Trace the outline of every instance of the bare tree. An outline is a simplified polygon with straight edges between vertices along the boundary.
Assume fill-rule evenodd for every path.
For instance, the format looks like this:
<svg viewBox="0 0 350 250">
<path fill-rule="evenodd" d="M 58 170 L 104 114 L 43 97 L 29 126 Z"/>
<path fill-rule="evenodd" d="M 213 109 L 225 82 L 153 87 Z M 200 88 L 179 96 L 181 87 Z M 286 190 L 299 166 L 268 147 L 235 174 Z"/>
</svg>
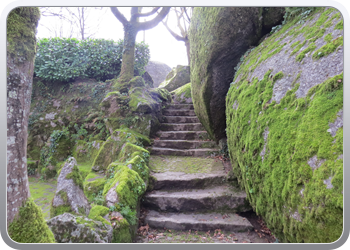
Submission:
<svg viewBox="0 0 350 250">
<path fill-rule="evenodd" d="M 150 11 L 142 14 L 142 7 L 131 7 L 131 16 L 129 22 L 125 17 L 118 9 L 117 7 L 111 7 L 112 12 L 119 21 L 123 24 L 124 30 L 124 43 L 123 48 L 122 63 L 121 72 L 118 78 L 120 83 L 124 83 L 128 82 L 133 78 L 134 74 L 134 64 L 135 42 L 137 33 L 142 30 L 147 30 L 152 28 L 156 26 L 159 22 L 163 20 L 170 10 L 170 7 L 155 7 Z M 139 22 L 139 17 L 149 17 L 157 13 L 157 14 L 154 18 L 149 21 Z M 160 9 L 159 13 L 156 12 Z"/>
<path fill-rule="evenodd" d="M 57 37 L 65 37 L 70 38 L 74 37 L 78 38 L 82 40 L 86 39 L 91 38 L 95 35 L 99 28 L 100 23 L 103 15 L 107 9 L 100 7 L 42 7 L 40 8 L 42 16 L 54 18 L 55 22 L 48 24 L 41 22 L 40 25 L 44 26 L 48 30 L 52 36 Z M 97 11 L 101 11 L 99 16 Z"/>
<path fill-rule="evenodd" d="M 188 30 L 190 23 L 192 15 L 193 7 L 182 7 L 176 8 L 178 7 L 173 7 L 172 9 L 176 16 L 177 22 L 177 27 L 179 28 L 180 32 L 181 35 L 179 35 L 172 30 L 168 25 L 167 23 L 169 18 L 169 14 L 166 19 L 166 20 L 161 22 L 165 25 L 167 29 L 176 40 L 185 42 L 186 50 L 187 51 L 188 65 L 190 62 L 190 44 L 188 36 Z"/>
</svg>

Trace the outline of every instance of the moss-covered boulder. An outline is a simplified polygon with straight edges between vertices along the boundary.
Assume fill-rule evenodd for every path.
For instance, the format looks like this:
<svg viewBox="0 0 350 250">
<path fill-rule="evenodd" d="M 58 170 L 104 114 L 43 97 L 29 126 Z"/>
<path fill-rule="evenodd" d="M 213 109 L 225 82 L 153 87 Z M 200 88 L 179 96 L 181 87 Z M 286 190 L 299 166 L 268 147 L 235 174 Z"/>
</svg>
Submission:
<svg viewBox="0 0 350 250">
<path fill-rule="evenodd" d="M 154 61 L 149 61 L 145 68 L 146 72 L 148 72 L 151 77 L 152 77 L 153 83 L 153 87 L 157 88 L 161 82 L 163 82 L 168 74 L 171 70 L 171 68 L 167 65 L 165 63 Z"/>
<path fill-rule="evenodd" d="M 343 35 L 341 14 L 333 8 L 319 8 L 300 23 L 300 18 L 296 18 L 283 26 L 280 30 L 269 37 L 253 50 L 248 53 L 237 71 L 226 98 L 226 107 L 228 147 L 234 173 L 245 190 L 250 203 L 258 215 L 262 216 L 270 229 L 280 242 L 329 243 L 338 240 L 343 231 L 343 58 Z"/>
<path fill-rule="evenodd" d="M 148 90 L 144 88 L 140 87 L 132 88 L 129 92 L 130 100 L 129 104 L 130 110 L 134 112 L 148 114 L 152 112 L 153 110 L 157 111 L 160 110 L 160 103 L 153 99 Z"/>
<path fill-rule="evenodd" d="M 83 180 L 79 171 L 76 160 L 72 157 L 66 161 L 64 166 L 61 170 L 60 174 L 57 181 L 57 186 L 56 193 L 52 201 L 51 205 L 50 214 L 51 218 L 64 213 L 69 212 L 77 214 L 87 215 L 89 214 L 90 206 L 84 192 Z"/>
<path fill-rule="evenodd" d="M 77 216 L 69 213 L 65 213 L 50 219 L 47 224 L 52 231 L 55 237 L 55 240 L 59 243 L 112 243 L 113 230 L 112 226 L 107 221 L 103 222 L 96 220 L 91 219 L 84 216 Z"/>
<path fill-rule="evenodd" d="M 130 129 L 119 129 L 114 131 L 112 135 L 103 143 L 100 149 L 97 154 L 95 159 L 92 165 L 92 170 L 96 172 L 103 172 L 107 168 L 109 164 L 117 160 L 121 149 L 124 144 L 128 142 L 135 144 L 145 145 L 145 146 L 150 144 L 149 138 Z"/>
<path fill-rule="evenodd" d="M 233 79 L 235 66 L 239 63 L 241 56 L 252 46 L 256 46 L 261 37 L 270 31 L 264 28 L 264 24 L 265 16 L 272 12 L 280 12 L 280 8 L 269 8 L 264 12 L 263 8 L 253 7 L 248 8 L 244 7 L 239 8 L 235 7 L 202 7 L 200 8 L 195 8 L 192 16 L 189 36 L 191 47 L 190 61 L 191 71 L 192 97 L 196 114 L 203 125 L 211 137 L 217 141 L 226 137 L 225 130 L 226 126 L 225 119 L 225 96 Z M 283 18 L 275 19 L 274 26 L 281 22 Z"/>
<path fill-rule="evenodd" d="M 160 88 L 164 88 L 168 90 L 170 92 L 190 82 L 190 67 L 188 66 L 177 65 L 177 66 L 173 68 L 167 76 L 165 80 L 157 87 Z"/>
<path fill-rule="evenodd" d="M 113 169 L 113 173 L 109 175 L 109 178 L 104 187 L 103 194 L 105 197 L 107 207 L 115 206 L 119 203 L 129 207 L 132 209 L 137 209 L 140 197 L 143 195 L 146 189 L 146 185 L 137 172 L 129 168 L 126 164 L 118 163 L 112 163 L 109 169 Z"/>
<path fill-rule="evenodd" d="M 191 83 L 188 83 L 172 91 L 171 94 L 173 95 L 173 99 L 174 103 L 179 104 L 190 104 L 192 103 L 191 88 Z"/>
</svg>

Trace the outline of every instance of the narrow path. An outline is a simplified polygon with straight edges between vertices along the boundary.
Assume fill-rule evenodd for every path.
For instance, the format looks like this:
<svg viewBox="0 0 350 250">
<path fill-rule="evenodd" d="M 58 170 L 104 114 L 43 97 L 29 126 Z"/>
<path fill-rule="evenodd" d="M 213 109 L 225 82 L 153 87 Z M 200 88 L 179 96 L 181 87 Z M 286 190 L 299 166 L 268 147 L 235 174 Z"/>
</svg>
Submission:
<svg viewBox="0 0 350 250">
<path fill-rule="evenodd" d="M 136 242 L 156 242 L 160 243 L 183 242 L 189 243 L 210 242 L 230 243 L 245 242 L 271 242 L 271 239 L 260 237 L 248 219 L 239 214 L 251 210 L 246 199 L 246 193 L 238 188 L 238 183 L 227 180 L 227 175 L 222 162 L 213 158 L 218 151 L 215 142 L 210 141 L 207 133 L 195 115 L 193 104 L 173 104 L 163 111 L 164 121 L 152 148 L 150 160 L 151 175 L 156 179 L 152 191 L 147 193 L 143 199 L 140 219 L 144 225 L 140 228 Z"/>
</svg>

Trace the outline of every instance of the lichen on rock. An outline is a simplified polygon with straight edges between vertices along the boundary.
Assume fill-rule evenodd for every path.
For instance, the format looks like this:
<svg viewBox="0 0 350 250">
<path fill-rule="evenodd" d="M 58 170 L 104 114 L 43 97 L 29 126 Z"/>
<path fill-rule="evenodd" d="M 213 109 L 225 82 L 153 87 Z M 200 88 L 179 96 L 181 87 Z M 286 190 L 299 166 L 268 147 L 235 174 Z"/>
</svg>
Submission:
<svg viewBox="0 0 350 250">
<path fill-rule="evenodd" d="M 90 219 L 84 216 L 77 216 L 69 213 L 65 213 L 50 219 L 47 223 L 50 228 L 54 234 L 55 238 L 58 243 L 112 243 L 113 230 L 112 226 L 108 223 L 104 223 L 100 221 Z"/>
<path fill-rule="evenodd" d="M 56 193 L 52 201 L 50 213 L 50 217 L 54 217 L 65 212 L 71 212 L 77 214 L 89 215 L 90 206 L 84 192 L 83 180 L 77 167 L 77 161 L 72 157 L 66 161 L 64 166 L 61 170 L 60 174 L 57 181 L 57 186 Z"/>
</svg>

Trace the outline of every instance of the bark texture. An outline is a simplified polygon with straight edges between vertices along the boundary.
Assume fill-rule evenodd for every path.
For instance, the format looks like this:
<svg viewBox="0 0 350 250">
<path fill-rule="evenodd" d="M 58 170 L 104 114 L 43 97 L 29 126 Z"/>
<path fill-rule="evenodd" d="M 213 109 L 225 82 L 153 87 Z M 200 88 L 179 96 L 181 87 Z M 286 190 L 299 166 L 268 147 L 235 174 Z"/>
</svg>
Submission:
<svg viewBox="0 0 350 250">
<path fill-rule="evenodd" d="M 12 222 L 15 217 L 18 213 L 20 208 L 27 200 L 30 194 L 27 173 L 27 164 L 26 160 L 27 144 L 27 129 L 29 112 L 31 99 L 32 83 L 36 45 L 35 35 L 40 13 L 38 8 L 31 7 L 15 8 L 8 16 L 7 25 L 7 225 Z"/>
</svg>

